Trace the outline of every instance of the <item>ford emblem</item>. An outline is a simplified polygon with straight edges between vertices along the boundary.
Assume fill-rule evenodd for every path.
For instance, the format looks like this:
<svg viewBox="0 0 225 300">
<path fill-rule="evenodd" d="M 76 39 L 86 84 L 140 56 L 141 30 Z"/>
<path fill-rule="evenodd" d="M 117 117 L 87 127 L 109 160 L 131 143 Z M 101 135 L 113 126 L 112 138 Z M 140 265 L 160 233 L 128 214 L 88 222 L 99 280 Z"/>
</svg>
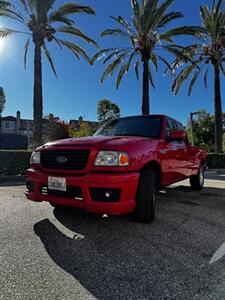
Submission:
<svg viewBox="0 0 225 300">
<path fill-rule="evenodd" d="M 63 156 L 60 156 L 56 157 L 56 162 L 60 164 L 65 164 L 67 162 L 67 158 Z"/>
</svg>

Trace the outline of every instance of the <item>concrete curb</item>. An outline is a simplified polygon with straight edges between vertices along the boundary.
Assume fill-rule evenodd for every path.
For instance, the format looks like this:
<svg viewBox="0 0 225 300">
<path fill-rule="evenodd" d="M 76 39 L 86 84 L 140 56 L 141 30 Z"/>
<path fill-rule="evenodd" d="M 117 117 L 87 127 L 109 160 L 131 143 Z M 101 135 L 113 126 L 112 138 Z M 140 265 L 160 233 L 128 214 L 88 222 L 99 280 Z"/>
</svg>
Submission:
<svg viewBox="0 0 225 300">
<path fill-rule="evenodd" d="M 214 174 L 219 174 L 217 175 L 224 174 L 225 174 L 225 169 L 209 169 L 205 171 L 205 173 Z"/>
</svg>

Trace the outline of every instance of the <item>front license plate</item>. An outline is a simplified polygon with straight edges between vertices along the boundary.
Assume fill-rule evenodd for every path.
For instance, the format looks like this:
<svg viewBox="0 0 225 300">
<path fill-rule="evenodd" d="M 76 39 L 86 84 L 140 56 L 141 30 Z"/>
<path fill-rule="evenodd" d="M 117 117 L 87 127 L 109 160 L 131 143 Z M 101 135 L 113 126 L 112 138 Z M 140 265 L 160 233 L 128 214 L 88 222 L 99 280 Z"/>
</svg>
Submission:
<svg viewBox="0 0 225 300">
<path fill-rule="evenodd" d="M 66 178 L 54 177 L 48 177 L 48 188 L 49 190 L 66 191 Z"/>
</svg>

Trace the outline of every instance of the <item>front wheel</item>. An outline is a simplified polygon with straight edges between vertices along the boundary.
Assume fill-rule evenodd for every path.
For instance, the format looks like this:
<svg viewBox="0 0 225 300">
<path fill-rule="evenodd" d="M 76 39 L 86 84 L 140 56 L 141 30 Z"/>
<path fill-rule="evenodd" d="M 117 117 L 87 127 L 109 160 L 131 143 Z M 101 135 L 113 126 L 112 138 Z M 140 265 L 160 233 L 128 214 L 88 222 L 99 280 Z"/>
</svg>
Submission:
<svg viewBox="0 0 225 300">
<path fill-rule="evenodd" d="M 153 221 L 155 216 L 156 191 L 156 175 L 154 171 L 150 169 L 146 169 L 142 171 L 140 176 L 138 189 L 136 201 L 136 206 L 134 214 L 137 221 L 145 223 L 149 223 Z"/>
<path fill-rule="evenodd" d="M 190 182 L 191 188 L 197 190 L 201 190 L 203 188 L 204 184 L 204 168 L 202 164 L 200 167 L 197 175 L 192 175 L 190 178 Z"/>
</svg>

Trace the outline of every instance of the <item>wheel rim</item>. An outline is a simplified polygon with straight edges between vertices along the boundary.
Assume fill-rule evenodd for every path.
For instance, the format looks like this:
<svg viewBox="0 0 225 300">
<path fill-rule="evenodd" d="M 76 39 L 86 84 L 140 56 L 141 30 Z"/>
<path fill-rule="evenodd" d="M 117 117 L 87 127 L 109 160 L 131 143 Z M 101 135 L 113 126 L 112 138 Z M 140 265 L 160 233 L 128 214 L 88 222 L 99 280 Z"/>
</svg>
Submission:
<svg viewBox="0 0 225 300">
<path fill-rule="evenodd" d="M 199 181 L 201 186 L 203 186 L 204 182 L 204 172 L 202 167 L 201 166 L 199 173 Z"/>
</svg>

